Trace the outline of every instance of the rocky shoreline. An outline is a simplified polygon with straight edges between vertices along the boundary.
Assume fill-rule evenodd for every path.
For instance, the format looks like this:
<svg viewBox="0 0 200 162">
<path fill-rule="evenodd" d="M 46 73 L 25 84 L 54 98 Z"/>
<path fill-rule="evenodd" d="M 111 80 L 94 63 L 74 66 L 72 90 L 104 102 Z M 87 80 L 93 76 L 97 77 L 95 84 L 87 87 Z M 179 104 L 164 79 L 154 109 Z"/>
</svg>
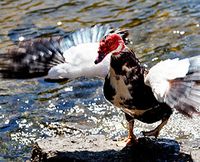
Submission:
<svg viewBox="0 0 200 162">
<path fill-rule="evenodd" d="M 192 144 L 182 142 L 178 142 L 174 140 L 161 138 L 158 139 L 141 137 L 138 142 L 138 143 L 131 146 L 121 146 L 119 143 L 123 141 L 115 141 L 107 138 L 103 135 L 83 135 L 79 136 L 59 137 L 49 138 L 37 141 L 33 146 L 32 153 L 32 162 L 51 162 L 55 161 L 80 162 L 133 162 L 164 162 L 162 161 L 171 162 L 200 162 L 200 149 L 192 149 L 186 146 L 189 145 L 192 147 Z"/>
<path fill-rule="evenodd" d="M 55 136 L 44 139 L 38 139 L 32 147 L 32 162 L 50 162 L 54 161 L 75 162 L 200 162 L 200 157 L 199 118 L 195 117 L 191 119 L 188 119 L 179 114 L 174 114 L 170 119 L 168 124 L 163 129 L 158 139 L 141 137 L 139 132 L 143 130 L 152 130 L 157 124 L 149 125 L 136 121 L 135 131 L 139 140 L 138 144 L 130 147 L 121 144 L 123 139 L 127 134 L 126 130 L 122 125 L 126 123 L 120 123 L 120 121 L 125 121 L 121 112 L 109 106 L 105 108 L 105 112 L 113 115 L 100 114 L 93 117 L 96 123 L 90 124 L 92 128 L 88 127 L 89 120 L 82 120 L 88 122 L 74 123 L 67 121 L 64 123 L 59 123 L 54 125 L 50 124 L 45 127 L 47 130 L 52 131 Z M 104 109 L 96 108 L 91 110 L 92 112 L 101 113 L 98 111 L 104 111 Z M 74 114 L 81 114 L 75 111 Z M 74 110 L 80 110 L 79 108 Z"/>
</svg>

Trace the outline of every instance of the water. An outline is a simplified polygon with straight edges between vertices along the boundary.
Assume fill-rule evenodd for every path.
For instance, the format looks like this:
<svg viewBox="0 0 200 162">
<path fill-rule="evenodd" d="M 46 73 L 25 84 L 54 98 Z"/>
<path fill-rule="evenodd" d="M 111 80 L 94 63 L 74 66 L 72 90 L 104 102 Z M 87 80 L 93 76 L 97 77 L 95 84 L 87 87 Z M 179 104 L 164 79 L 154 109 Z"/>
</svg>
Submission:
<svg viewBox="0 0 200 162">
<path fill-rule="evenodd" d="M 75 0 L 71 1 L 63 0 L 59 0 L 55 1 L 51 0 L 18 0 L 14 1 L 10 0 L 0 0 L 0 45 L 1 53 L 14 46 L 19 37 L 23 36 L 27 39 L 38 37 L 46 37 L 50 35 L 62 35 L 66 31 L 70 31 L 78 28 L 90 26 L 97 23 L 108 24 L 129 29 L 130 33 L 130 37 L 133 41 L 132 47 L 145 66 L 151 66 L 160 60 L 169 58 L 178 57 L 182 58 L 199 54 L 200 50 L 200 5 L 199 0 L 178 0 L 174 1 L 170 0 L 165 1 L 161 0 L 123 0 L 125 1 L 117 0 L 108 1 L 96 0 L 81 1 Z M 123 114 L 105 102 L 102 93 L 102 89 L 103 81 L 96 78 L 91 79 L 81 78 L 70 82 L 56 83 L 47 83 L 41 78 L 27 80 L 0 80 L 0 161 L 24 161 L 30 158 L 31 144 L 37 139 L 60 135 L 70 135 L 82 133 L 97 134 L 104 134 L 111 138 L 116 138 L 126 135 Z M 194 140 L 200 139 L 199 134 L 200 130 L 197 118 L 188 120 L 177 114 L 172 117 L 170 122 L 161 133 L 161 137 L 167 137 L 179 139 L 184 138 Z M 136 134 L 144 128 L 151 128 L 152 126 L 143 126 L 142 123 L 137 123 Z"/>
</svg>

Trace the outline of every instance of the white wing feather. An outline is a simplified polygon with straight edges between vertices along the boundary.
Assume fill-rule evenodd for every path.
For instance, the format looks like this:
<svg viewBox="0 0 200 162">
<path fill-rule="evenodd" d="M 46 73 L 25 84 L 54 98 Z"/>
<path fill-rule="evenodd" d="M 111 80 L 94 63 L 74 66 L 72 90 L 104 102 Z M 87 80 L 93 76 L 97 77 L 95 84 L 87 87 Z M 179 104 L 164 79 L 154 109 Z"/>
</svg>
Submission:
<svg viewBox="0 0 200 162">
<path fill-rule="evenodd" d="M 183 114 L 189 117 L 191 117 L 193 113 L 196 113 L 200 115 L 199 108 L 200 110 L 200 56 L 196 56 L 196 57 L 187 58 L 182 60 L 176 59 L 163 61 L 157 64 L 151 68 L 145 78 L 145 83 L 151 87 L 154 94 L 154 95 L 159 102 L 164 102 L 170 106 L 171 108 L 175 108 L 176 109 Z"/>
<path fill-rule="evenodd" d="M 151 87 L 154 94 L 154 95 L 158 101 L 163 102 L 165 101 L 165 96 L 168 91 L 170 87 L 170 85 L 169 81 L 177 78 L 181 78 L 185 77 L 188 72 L 190 63 L 189 64 L 189 59 L 186 59 L 180 60 L 177 58 L 172 60 L 170 59 L 163 61 L 160 62 L 154 66 L 149 70 L 149 72 L 145 78 L 145 84 L 149 85 Z"/>
<path fill-rule="evenodd" d="M 46 78 L 57 79 L 69 78 L 72 79 L 83 76 L 88 77 L 95 77 L 93 76 L 104 78 L 107 74 L 109 69 L 110 59 L 109 57 L 106 57 L 105 60 L 98 64 L 94 64 L 94 61 L 97 55 L 98 48 L 99 44 L 97 43 L 83 43 L 85 44 L 80 44 L 75 47 L 72 47 L 67 50 L 63 55 L 66 61 L 66 63 L 58 64 L 59 65 L 53 67 L 49 70 L 48 75 Z"/>
</svg>

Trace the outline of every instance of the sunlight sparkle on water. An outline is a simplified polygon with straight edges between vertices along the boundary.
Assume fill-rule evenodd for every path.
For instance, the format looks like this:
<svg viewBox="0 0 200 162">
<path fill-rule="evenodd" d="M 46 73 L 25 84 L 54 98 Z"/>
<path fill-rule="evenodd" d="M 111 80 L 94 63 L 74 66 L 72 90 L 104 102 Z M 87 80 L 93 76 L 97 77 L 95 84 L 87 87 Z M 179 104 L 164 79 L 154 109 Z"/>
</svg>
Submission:
<svg viewBox="0 0 200 162">
<path fill-rule="evenodd" d="M 59 21 L 57 23 L 58 26 L 62 25 L 62 23 L 63 22 Z"/>
<path fill-rule="evenodd" d="M 19 36 L 19 41 L 24 41 L 25 39 L 22 35 L 20 38 Z"/>
<path fill-rule="evenodd" d="M 174 34 L 178 34 L 183 35 L 185 34 L 185 31 L 182 31 L 177 30 L 173 31 Z"/>
</svg>

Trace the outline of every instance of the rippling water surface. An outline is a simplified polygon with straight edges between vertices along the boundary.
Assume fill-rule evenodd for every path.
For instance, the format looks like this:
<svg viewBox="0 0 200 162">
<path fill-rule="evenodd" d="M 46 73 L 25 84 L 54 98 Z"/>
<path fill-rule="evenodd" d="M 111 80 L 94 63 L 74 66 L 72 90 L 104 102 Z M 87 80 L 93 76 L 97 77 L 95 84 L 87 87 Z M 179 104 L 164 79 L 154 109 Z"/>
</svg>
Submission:
<svg viewBox="0 0 200 162">
<path fill-rule="evenodd" d="M 21 35 L 28 39 L 38 37 L 46 37 L 52 35 L 61 35 L 68 31 L 83 27 L 87 27 L 99 23 L 106 24 L 108 23 L 114 26 L 126 28 L 130 30 L 130 37 L 133 41 L 132 47 L 142 62 L 148 66 L 154 65 L 157 61 L 169 58 L 178 57 L 182 58 L 199 54 L 200 50 L 200 5 L 199 0 L 136 0 L 114 0 L 110 1 L 94 0 L 83 1 L 74 0 L 70 1 L 66 0 L 59 0 L 55 1 L 51 0 L 0 0 L 0 52 L 1 54 L 14 45 Z M 102 89 L 103 81 L 96 78 L 91 79 L 81 78 L 70 82 L 56 83 L 49 83 L 40 78 L 28 80 L 0 80 L 0 161 L 23 161 L 30 158 L 31 145 L 36 139 L 59 135 L 85 133 L 104 134 L 111 138 L 115 138 L 126 135 L 124 124 L 123 114 L 105 102 L 102 93 Z M 165 127 L 165 131 L 162 131 L 161 136 L 166 136 L 178 139 L 183 138 L 200 139 L 199 133 L 200 131 L 198 119 L 188 120 L 182 119 L 181 115 L 176 115 L 171 118 L 170 123 Z M 141 123 L 137 123 L 136 134 L 145 127 Z M 174 130 L 173 124 L 179 122 Z"/>
</svg>

